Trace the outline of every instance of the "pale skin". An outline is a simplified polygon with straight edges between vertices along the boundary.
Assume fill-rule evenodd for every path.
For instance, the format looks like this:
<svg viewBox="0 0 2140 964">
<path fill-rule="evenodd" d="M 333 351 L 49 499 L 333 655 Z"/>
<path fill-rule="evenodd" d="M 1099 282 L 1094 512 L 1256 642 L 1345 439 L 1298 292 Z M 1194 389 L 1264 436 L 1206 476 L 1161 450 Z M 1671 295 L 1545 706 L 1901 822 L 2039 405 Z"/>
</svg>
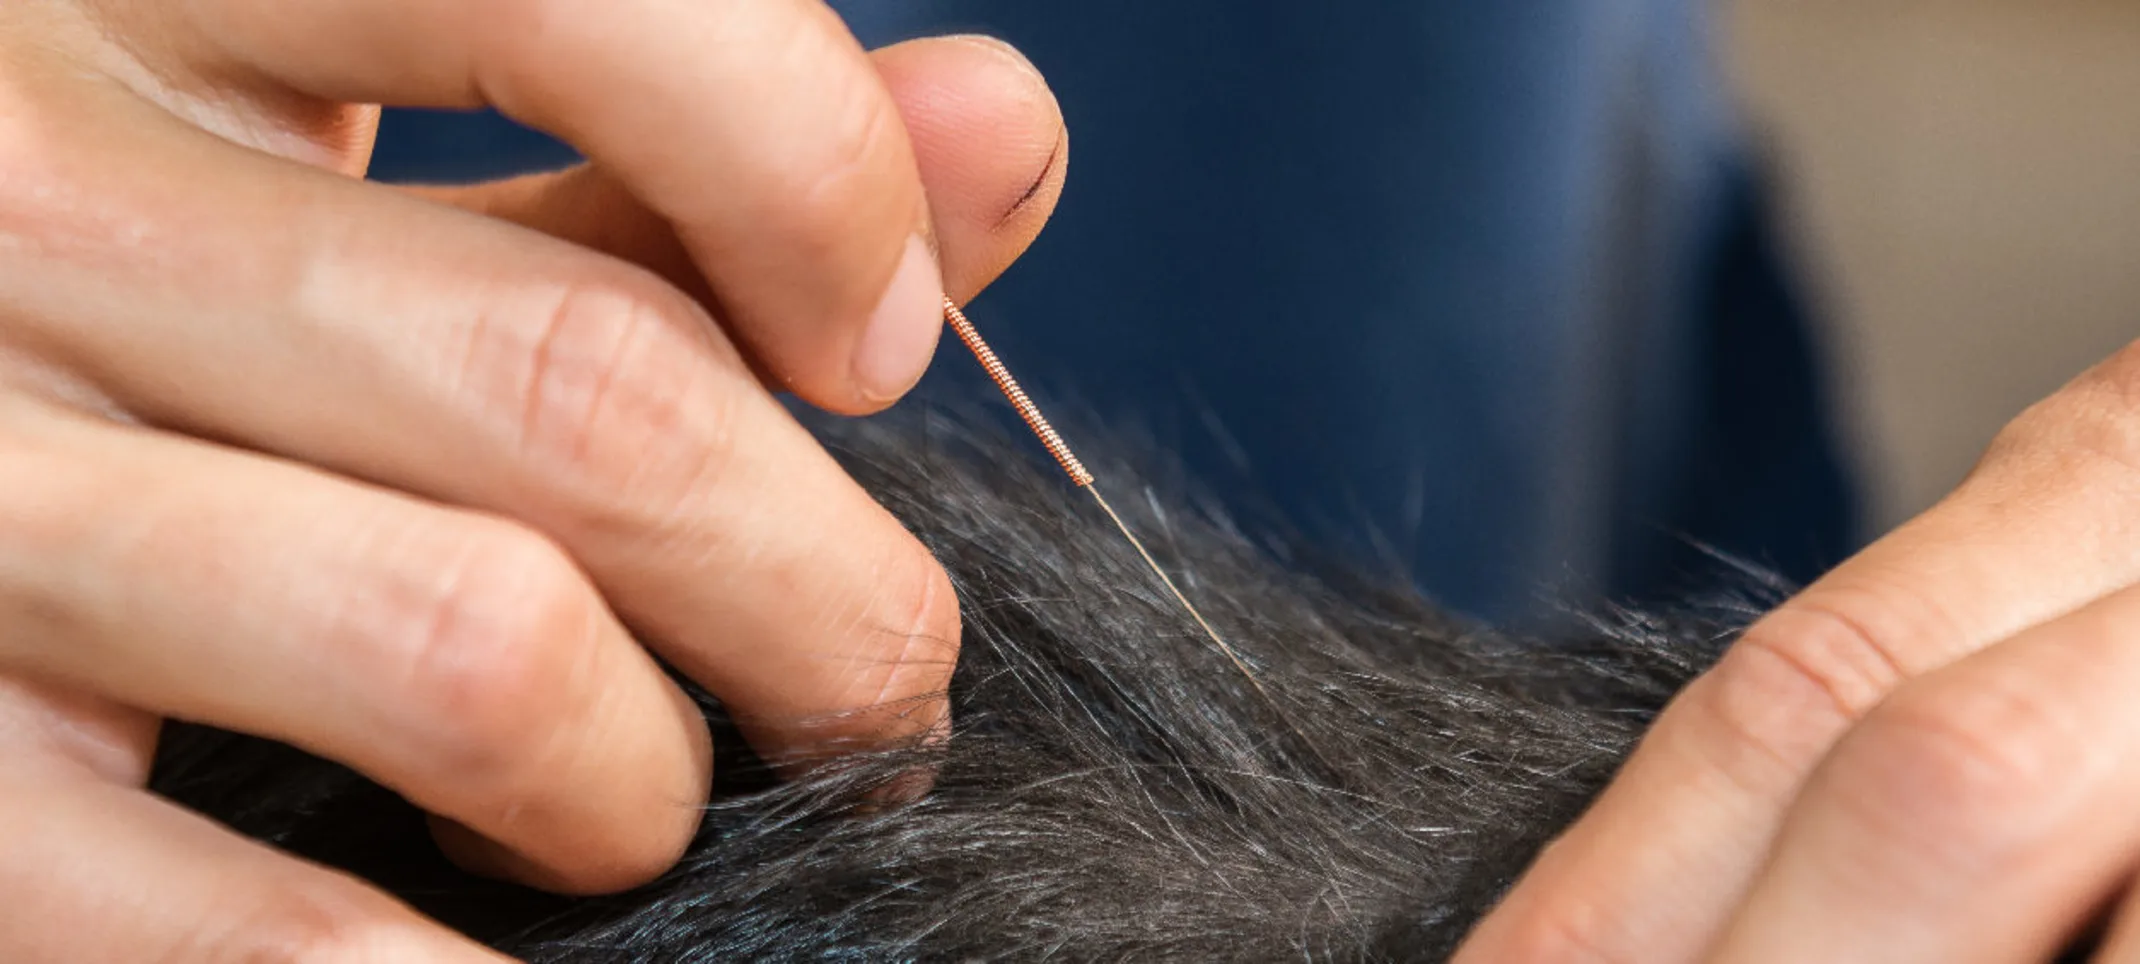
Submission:
<svg viewBox="0 0 2140 964">
<path fill-rule="evenodd" d="M 2101 918 L 2109 924 L 2098 962 L 2140 962 L 2140 897 L 2128 893 L 2140 845 L 2140 586 L 2140 344 L 2117 354 L 2009 424 L 1962 486 L 1932 509 L 1888 535 L 1753 626 L 1720 663 L 1672 704 L 1594 809 L 1545 852 L 1459 955 L 1458 964 L 1696 962 L 2041 962 Z"/>
<path fill-rule="evenodd" d="M 473 868 L 572 893 L 627 887 L 662 870 L 687 841 L 711 768 L 707 733 L 634 636 L 741 709 L 761 750 L 798 759 L 937 732 L 958 622 L 941 570 L 777 408 L 775 387 L 843 414 L 881 409 L 911 386 L 937 336 L 937 296 L 969 297 L 1020 253 L 1051 210 L 1064 173 L 1062 121 L 1037 74 L 1003 47 L 971 39 L 921 41 L 867 55 L 814 0 L 690 4 L 408 0 L 11 0 L 0 7 L 0 907 L 0 960 L 494 960 L 360 883 L 243 841 L 140 791 L 161 719 L 182 716 L 281 738 L 355 765 L 433 811 L 447 852 Z M 2140 351 L 2127 350 L 2018 419 L 1955 494 L 1781 607 L 1675 703 L 1595 809 L 1541 859 L 1463 951 L 1462 962 L 2037 961 L 2100 911 L 2111 916 L 2104 961 L 2140 961 L 2140 918 L 2122 892 L 2140 854 L 2140 699 Z M 460 190 L 399 191 L 361 182 L 377 102 L 498 108 L 569 138 L 595 161 L 573 172 Z"/>
<path fill-rule="evenodd" d="M 570 893 L 610 891 L 651 879 L 685 847 L 711 780 L 710 736 L 654 654 L 723 695 L 757 750 L 800 767 L 828 754 L 940 734 L 959 624 L 947 578 L 918 542 L 848 479 L 781 407 L 776 389 L 843 415 L 883 409 L 918 379 L 939 337 L 941 297 L 969 298 L 1024 251 L 1054 206 L 1067 160 L 1061 117 L 1043 80 L 1014 50 L 980 38 L 927 39 L 869 53 L 815 0 L 706 3 L 413 0 L 12 0 L 0 5 L 0 907 L 0 960 L 491 960 L 493 956 L 357 882 L 242 840 L 141 791 L 162 719 L 194 719 L 285 740 L 353 765 L 427 808 L 447 853 L 471 868 Z M 380 103 L 496 108 L 569 139 L 593 161 L 572 171 L 462 189 L 400 190 L 362 181 Z"/>
</svg>

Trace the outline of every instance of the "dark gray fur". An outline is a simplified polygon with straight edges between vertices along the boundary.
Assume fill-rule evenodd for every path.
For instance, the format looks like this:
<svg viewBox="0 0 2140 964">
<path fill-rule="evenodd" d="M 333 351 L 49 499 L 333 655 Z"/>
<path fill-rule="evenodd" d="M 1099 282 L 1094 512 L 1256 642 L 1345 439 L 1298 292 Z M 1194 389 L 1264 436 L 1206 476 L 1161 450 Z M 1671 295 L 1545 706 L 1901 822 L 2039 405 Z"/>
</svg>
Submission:
<svg viewBox="0 0 2140 964">
<path fill-rule="evenodd" d="M 938 554 L 961 592 L 965 645 L 951 693 L 958 730 L 946 746 L 863 757 L 799 782 L 775 785 L 735 739 L 717 702 L 704 701 L 725 746 L 718 798 L 685 862 L 652 885 L 621 896 L 566 901 L 464 876 L 437 858 L 416 812 L 345 770 L 268 743 L 186 726 L 168 734 L 153 786 L 250 834 L 367 876 L 444 921 L 530 961 L 903 960 L 1431 960 L 1443 957 L 1543 844 L 1585 807 L 1668 696 L 1709 662 L 1757 606 L 1740 602 L 1670 622 L 1617 613 L 1558 639 L 1517 640 L 1453 620 L 1411 593 L 1348 577 L 1341 587 L 1288 573 L 1222 521 L 1160 502 L 1119 481 L 1111 497 L 1274 694 L 1283 719 L 1198 632 L 1084 495 L 1029 459 L 1003 456 L 1026 443 L 932 418 L 832 426 L 823 433 L 854 474 Z M 934 792 L 914 804 L 875 810 L 854 803 L 920 761 L 937 769 Z M 1138 477 L 1121 466 L 1097 465 L 1103 482 Z"/>
</svg>

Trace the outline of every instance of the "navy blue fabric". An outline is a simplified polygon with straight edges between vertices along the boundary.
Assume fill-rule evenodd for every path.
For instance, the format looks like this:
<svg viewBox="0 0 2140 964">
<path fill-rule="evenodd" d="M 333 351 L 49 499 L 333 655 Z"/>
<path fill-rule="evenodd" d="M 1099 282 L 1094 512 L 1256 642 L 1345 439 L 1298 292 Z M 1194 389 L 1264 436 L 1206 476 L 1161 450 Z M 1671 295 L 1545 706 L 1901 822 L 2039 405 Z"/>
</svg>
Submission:
<svg viewBox="0 0 2140 964">
<path fill-rule="evenodd" d="M 1808 577 L 1855 546 L 1855 502 L 1822 401 L 1809 327 L 1764 240 L 1765 218 L 1710 62 L 1701 0 L 1424 0 L 1324 3 L 1241 0 L 850 0 L 836 4 L 867 43 L 956 30 L 986 31 L 1018 43 L 1051 79 L 1072 132 L 1071 178 L 1055 220 L 1029 255 L 971 310 L 1033 393 L 1059 410 L 1145 426 L 1243 515 L 1300 530 L 1376 565 L 1397 569 L 1457 608 L 1500 619 L 1528 616 L 1550 595 L 1645 597 L 1675 590 L 1702 568 L 1684 550 L 1690 538 Z M 423 176 L 407 131 L 467 119 L 397 114 L 383 132 L 377 175 Z M 965 394 L 979 382 L 973 366 L 946 354 L 923 391 Z M 486 170 L 515 169 L 529 158 L 491 154 Z"/>
<path fill-rule="evenodd" d="M 374 179 L 390 182 L 462 183 L 562 167 L 579 160 L 577 153 L 550 137 L 511 123 L 492 111 L 467 112 L 391 109 L 384 111 L 369 174 Z"/>
</svg>

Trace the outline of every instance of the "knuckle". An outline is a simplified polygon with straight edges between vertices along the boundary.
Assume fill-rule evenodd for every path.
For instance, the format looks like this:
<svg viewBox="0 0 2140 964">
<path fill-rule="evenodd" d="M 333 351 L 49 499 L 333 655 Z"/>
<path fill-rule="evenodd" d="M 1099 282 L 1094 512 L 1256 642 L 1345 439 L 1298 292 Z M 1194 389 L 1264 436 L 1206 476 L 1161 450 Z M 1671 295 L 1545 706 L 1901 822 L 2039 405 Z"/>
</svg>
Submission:
<svg viewBox="0 0 2140 964">
<path fill-rule="evenodd" d="M 2091 465 L 2108 466 L 2120 475 L 2131 476 L 2140 466 L 2140 341 L 2135 341 L 2083 373 L 2054 394 L 2031 405 L 1997 432 L 1978 465 L 1979 474 L 1988 466 L 2040 466 L 2060 476 Z"/>
<path fill-rule="evenodd" d="M 1845 810 L 1873 830 L 1930 855 L 1989 854 L 2021 841 L 2027 835 L 2028 814 L 2075 777 L 2092 742 L 2066 698 L 2038 684 L 2011 676 L 1976 680 L 1934 693 L 1898 695 L 1838 749 L 1830 784 Z"/>
<path fill-rule="evenodd" d="M 2126 411 L 2140 410 L 2140 339 L 2126 344 L 2103 361 L 2087 370 L 2072 383 L 2069 388 L 2089 388 L 2107 393 L 2105 401 L 2113 402 Z"/>
<path fill-rule="evenodd" d="M 921 204 L 907 149 L 902 121 L 873 76 L 854 70 L 829 71 L 822 81 L 825 122 L 794 148 L 795 155 L 778 166 L 764 204 L 773 205 L 760 222 L 775 226 L 793 252 L 818 262 L 829 261 L 861 245 L 874 245 L 890 236 L 905 237 Z"/>
<path fill-rule="evenodd" d="M 1789 603 L 1740 641 L 1739 647 L 1773 656 L 1779 670 L 1790 675 L 1810 693 L 1817 693 L 1844 722 L 1860 719 L 1904 678 L 1905 672 L 1895 651 L 1903 633 L 1890 599 L 1863 590 L 1837 588 L 1808 594 Z"/>
<path fill-rule="evenodd" d="M 597 52 L 582 49 L 591 32 L 583 28 L 592 5 L 583 0 L 465 0 L 459 5 L 461 33 L 474 43 L 469 62 L 472 85 L 484 100 L 511 116 L 538 123 L 555 122 L 564 111 L 551 106 L 562 97 L 576 97 L 575 89 L 555 66 L 561 62 L 585 62 Z"/>
<path fill-rule="evenodd" d="M 1726 771 L 1745 774 L 1750 767 L 1790 774 L 1801 773 L 1834 739 L 1866 716 L 1906 675 L 1889 641 L 1898 637 L 1888 621 L 1871 615 L 1882 611 L 1879 607 L 1855 603 L 1855 594 L 1832 589 L 1822 596 L 1805 595 L 1772 613 L 1745 634 L 1715 670 L 1702 705 L 1736 755 L 1748 757 Z"/>
<path fill-rule="evenodd" d="M 537 534 L 502 525 L 503 532 L 473 539 L 426 599 L 402 618 L 412 624 L 413 696 L 442 767 L 462 783 L 511 790 L 525 777 L 539 777 L 562 722 L 577 718 L 573 710 L 588 696 L 581 691 L 602 611 L 595 595 L 563 553 Z"/>
<path fill-rule="evenodd" d="M 708 341 L 709 322 L 682 296 L 650 278 L 584 280 L 542 291 L 521 316 L 480 325 L 461 380 L 495 422 L 508 426 L 516 453 L 539 468 L 538 476 L 583 510 L 612 511 L 622 508 L 668 512 L 703 478 L 719 469 L 711 463 L 729 447 L 736 392 L 724 391 Z"/>
<path fill-rule="evenodd" d="M 894 122 L 892 108 L 861 82 L 833 81 L 845 89 L 835 97 L 834 120 L 809 160 L 788 175 L 792 180 L 785 185 L 795 204 L 790 222 L 802 241 L 830 249 L 854 231 L 854 211 L 882 189 L 875 175 L 891 168 Z"/>
</svg>

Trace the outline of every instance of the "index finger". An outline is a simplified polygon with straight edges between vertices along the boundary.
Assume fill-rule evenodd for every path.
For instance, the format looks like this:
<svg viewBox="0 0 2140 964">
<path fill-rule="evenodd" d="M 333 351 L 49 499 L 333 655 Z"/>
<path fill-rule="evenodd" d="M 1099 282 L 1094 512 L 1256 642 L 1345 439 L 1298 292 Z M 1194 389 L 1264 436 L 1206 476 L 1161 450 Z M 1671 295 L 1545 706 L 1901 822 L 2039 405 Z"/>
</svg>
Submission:
<svg viewBox="0 0 2140 964">
<path fill-rule="evenodd" d="M 2140 519 L 2140 416 L 2132 402 L 2140 382 L 2140 351 L 2130 347 L 2009 425 L 1968 480 L 1943 502 L 1865 550 L 1754 625 L 1715 668 L 1677 698 L 1592 810 L 1544 854 L 1465 946 L 1458 961 L 1685 961 L 1701 955 L 1747 890 L 1807 775 L 1845 732 L 1899 685 L 2140 580 L 2140 556 L 2131 551 Z"/>
<path fill-rule="evenodd" d="M 877 72 L 836 14 L 819 0 L 739 0 L 720 3 L 542 0 L 321 0 L 298 5 L 260 0 L 204 0 L 183 4 L 128 4 L 108 16 L 167 21 L 126 34 L 176 38 L 170 50 L 144 52 L 205 83 L 260 74 L 315 96 L 338 100 L 449 107 L 489 105 L 571 141 L 671 223 L 711 285 L 721 319 L 785 386 L 812 403 L 846 414 L 877 410 L 905 392 L 921 374 L 938 338 L 942 284 L 927 240 L 927 208 L 906 129 Z"/>
</svg>

